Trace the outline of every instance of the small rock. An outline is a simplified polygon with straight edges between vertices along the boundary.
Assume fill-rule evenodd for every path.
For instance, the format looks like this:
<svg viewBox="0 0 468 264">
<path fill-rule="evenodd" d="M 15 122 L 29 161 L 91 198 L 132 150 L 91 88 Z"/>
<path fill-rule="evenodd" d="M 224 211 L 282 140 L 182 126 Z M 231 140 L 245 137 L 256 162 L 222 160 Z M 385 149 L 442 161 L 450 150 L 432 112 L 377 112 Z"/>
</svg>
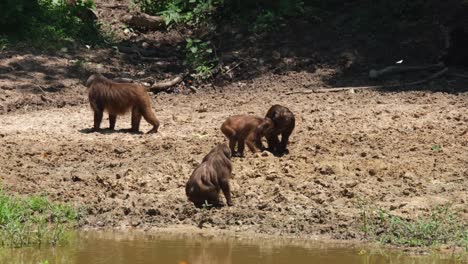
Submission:
<svg viewBox="0 0 468 264">
<path fill-rule="evenodd" d="M 118 154 L 122 154 L 126 152 L 127 152 L 127 150 L 123 148 L 119 147 L 118 147 L 114 149 L 114 152 Z"/>
<path fill-rule="evenodd" d="M 273 181 L 277 178 L 278 178 L 278 176 L 273 174 L 269 175 L 267 175 L 266 178 L 266 180 Z"/>
<path fill-rule="evenodd" d="M 148 209 L 146 212 L 147 215 L 151 216 L 155 216 L 160 214 L 159 210 L 151 208 L 152 209 Z"/>
<path fill-rule="evenodd" d="M 272 57 L 276 60 L 280 59 L 281 58 L 281 54 L 277 51 L 273 51 L 272 53 Z"/>
<path fill-rule="evenodd" d="M 314 181 L 315 183 L 327 188 L 330 186 L 325 182 L 319 179 L 315 179 Z"/>
<path fill-rule="evenodd" d="M 346 197 L 348 198 L 352 198 L 354 197 L 354 193 L 348 190 L 349 189 L 345 189 L 341 191 L 341 194 Z"/>
<path fill-rule="evenodd" d="M 325 175 L 330 175 L 335 174 L 335 171 L 329 166 L 324 166 L 326 167 L 321 167 L 318 169 L 320 174 Z"/>
<path fill-rule="evenodd" d="M 124 215 L 128 215 L 131 211 L 132 210 L 128 207 L 123 207 L 123 211 Z"/>
<path fill-rule="evenodd" d="M 71 178 L 73 182 L 78 182 L 83 181 L 79 176 L 73 175 Z"/>
</svg>

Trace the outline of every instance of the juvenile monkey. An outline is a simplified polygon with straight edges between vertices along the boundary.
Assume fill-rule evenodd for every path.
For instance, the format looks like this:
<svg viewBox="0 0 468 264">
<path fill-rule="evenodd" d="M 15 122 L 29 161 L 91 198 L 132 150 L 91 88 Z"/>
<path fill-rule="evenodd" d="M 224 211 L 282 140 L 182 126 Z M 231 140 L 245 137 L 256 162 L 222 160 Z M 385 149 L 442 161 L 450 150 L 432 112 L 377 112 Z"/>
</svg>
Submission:
<svg viewBox="0 0 468 264">
<path fill-rule="evenodd" d="M 287 146 L 289 138 L 291 134 L 295 127 L 295 118 L 293 113 L 286 107 L 277 104 L 272 106 L 268 111 L 264 119 L 270 118 L 274 124 L 274 128 L 266 136 L 267 141 L 269 150 L 274 153 L 279 154 L 285 154 L 287 151 Z M 281 134 L 281 142 L 278 137 Z"/>
<path fill-rule="evenodd" d="M 116 119 L 118 115 L 123 115 L 130 110 L 132 111 L 131 124 L 131 132 L 138 132 L 141 119 L 142 116 L 149 123 L 154 127 L 147 133 L 157 133 L 160 124 L 151 107 L 151 100 L 145 88 L 141 85 L 130 83 L 118 83 L 110 80 L 99 74 L 93 74 L 87 80 L 86 85 L 89 89 L 88 91 L 89 101 L 94 114 L 94 122 L 93 131 L 99 131 L 104 111 L 108 111 L 109 117 L 110 128 L 112 131 L 115 127 Z"/>
<path fill-rule="evenodd" d="M 245 145 L 245 143 L 254 154 L 257 148 L 264 151 L 264 147 L 261 143 L 261 137 L 268 135 L 273 128 L 273 123 L 270 119 L 266 119 L 254 116 L 244 115 L 237 115 L 229 117 L 222 125 L 221 128 L 222 133 L 226 136 L 229 141 L 229 145 L 230 149 L 234 156 L 243 156 Z M 234 150 L 237 144 L 237 152 Z"/>
<path fill-rule="evenodd" d="M 216 206 L 220 206 L 219 195 L 220 190 L 222 190 L 228 206 L 232 206 L 233 204 L 231 197 L 229 181 L 232 171 L 231 156 L 231 152 L 226 144 L 220 144 L 212 149 L 203 159 L 201 164 L 195 168 L 188 181 L 186 184 L 186 194 L 189 200 L 193 202 L 196 207 L 201 207 L 206 203 Z"/>
</svg>

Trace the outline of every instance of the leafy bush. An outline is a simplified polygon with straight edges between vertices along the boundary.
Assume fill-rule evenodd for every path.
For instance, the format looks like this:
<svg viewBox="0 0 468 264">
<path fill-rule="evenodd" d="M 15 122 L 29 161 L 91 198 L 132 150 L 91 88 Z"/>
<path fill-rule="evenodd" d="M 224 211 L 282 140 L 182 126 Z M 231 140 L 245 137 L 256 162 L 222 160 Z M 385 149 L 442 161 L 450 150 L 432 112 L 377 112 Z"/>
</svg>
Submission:
<svg viewBox="0 0 468 264">
<path fill-rule="evenodd" d="M 136 0 L 137 3 L 142 11 L 146 13 L 155 15 L 157 14 L 163 16 L 167 25 L 169 26 L 174 24 L 183 23 L 191 25 L 198 25 L 204 23 L 209 23 L 210 19 L 216 12 L 218 7 L 222 6 L 224 4 L 224 0 Z"/>
<path fill-rule="evenodd" d="M 14 31 L 18 29 L 21 30 L 21 27 L 25 27 L 27 21 L 36 13 L 39 6 L 38 1 L 30 0 L 5 0 L 0 2 L 0 32 Z"/>
<path fill-rule="evenodd" d="M 217 59 L 213 53 L 213 49 L 210 41 L 203 41 L 199 39 L 195 39 L 187 38 L 186 41 L 186 63 L 195 71 L 194 78 L 200 80 L 204 80 L 210 78 L 213 74 L 213 70 L 217 63 Z"/>
<path fill-rule="evenodd" d="M 103 41 L 96 24 L 92 21 L 85 21 L 79 18 L 83 14 L 90 8 L 95 8 L 93 0 L 77 0 L 74 6 L 67 5 L 65 0 L 21 0 L 17 1 L 11 0 L 7 0 L 0 4 L 0 32 L 11 39 L 26 40 L 34 46 L 42 48 L 57 48 L 69 42 L 79 39 L 87 42 L 96 43 Z"/>
</svg>

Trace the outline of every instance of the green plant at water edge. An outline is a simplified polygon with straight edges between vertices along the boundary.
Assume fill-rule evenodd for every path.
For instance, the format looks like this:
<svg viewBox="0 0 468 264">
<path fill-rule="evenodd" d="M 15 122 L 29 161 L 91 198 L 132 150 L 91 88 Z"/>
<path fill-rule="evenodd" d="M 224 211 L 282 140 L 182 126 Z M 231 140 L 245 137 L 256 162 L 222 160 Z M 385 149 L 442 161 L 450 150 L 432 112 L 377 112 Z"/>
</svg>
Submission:
<svg viewBox="0 0 468 264">
<path fill-rule="evenodd" d="M 468 250 L 468 224 L 459 216 L 459 212 L 453 209 L 448 205 L 444 205 L 432 209 L 429 215 L 412 220 L 393 215 L 381 209 L 375 209 L 363 208 L 361 212 L 361 218 L 362 230 L 366 237 L 380 241 L 381 243 L 388 244 L 410 246 L 424 246 L 449 245 L 462 247 Z"/>
<path fill-rule="evenodd" d="M 185 50 L 186 52 L 186 57 L 185 61 L 191 68 L 195 72 L 192 76 L 198 80 L 205 80 L 213 76 L 213 70 L 217 64 L 218 60 L 215 55 L 210 41 L 203 41 L 199 39 L 193 39 L 189 38 L 185 40 L 187 41 Z"/>
<path fill-rule="evenodd" d="M 34 196 L 22 198 L 12 196 L 5 194 L 0 188 L 0 247 L 18 247 L 29 246 L 56 245 L 66 238 L 66 231 L 73 228 L 78 218 L 78 213 L 71 205 L 51 203 L 47 198 L 40 196 Z"/>
</svg>

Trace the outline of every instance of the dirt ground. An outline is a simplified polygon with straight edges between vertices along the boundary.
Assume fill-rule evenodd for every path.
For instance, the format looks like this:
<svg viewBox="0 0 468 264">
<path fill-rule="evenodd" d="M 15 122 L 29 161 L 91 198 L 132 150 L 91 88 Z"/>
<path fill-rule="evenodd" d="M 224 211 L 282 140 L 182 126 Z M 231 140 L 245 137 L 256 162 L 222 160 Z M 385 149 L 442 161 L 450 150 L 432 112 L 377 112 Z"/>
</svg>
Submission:
<svg viewBox="0 0 468 264">
<path fill-rule="evenodd" d="M 269 234 L 320 235 L 341 239 L 359 238 L 359 217 L 362 204 L 371 204 L 408 218 L 414 218 L 436 205 L 450 203 L 463 211 L 465 220 L 467 215 L 468 137 L 468 98 L 466 93 L 457 95 L 427 92 L 401 92 L 397 93 L 371 92 L 284 95 L 297 85 L 297 80 L 304 80 L 308 74 L 295 73 L 281 76 L 270 75 L 245 83 L 232 84 L 229 89 L 189 95 L 160 94 L 153 97 L 154 108 L 162 124 L 157 135 L 137 135 L 125 133 L 88 133 L 92 123 L 92 113 L 87 104 L 2 115 L 0 131 L 0 170 L 3 188 L 9 192 L 23 194 L 45 194 L 54 200 L 68 202 L 87 208 L 86 226 L 111 227 L 133 226 L 144 227 L 167 227 L 177 225 L 197 225 L 203 221 L 203 226 L 236 231 L 253 231 Z M 213 145 L 226 141 L 218 128 L 224 119 L 231 115 L 244 113 L 263 116 L 270 105 L 277 103 L 288 106 L 296 115 L 297 126 L 290 140 L 290 155 L 276 157 L 266 152 L 233 159 L 234 175 L 232 182 L 234 206 L 206 211 L 196 209 L 185 197 L 184 186 L 191 172 Z M 118 118 L 117 129 L 128 128 L 130 116 Z M 149 131 L 149 125 L 142 121 L 142 131 Z M 86 91 L 84 87 L 81 91 L 85 97 Z"/>
<path fill-rule="evenodd" d="M 155 111 L 162 124 L 157 135 L 136 135 L 121 131 L 130 127 L 130 116 L 118 117 L 116 132 L 90 133 L 92 113 L 87 103 L 87 90 L 82 84 L 90 72 L 99 71 L 109 76 L 155 76 L 159 79 L 169 79 L 179 72 L 160 70 L 155 62 L 144 62 L 112 49 L 87 48 L 54 54 L 25 51 L 4 51 L 0 53 L 0 183 L 5 192 L 24 195 L 43 194 L 55 201 L 68 202 L 85 209 L 84 226 L 113 228 L 134 227 L 143 229 L 194 226 L 218 230 L 304 237 L 317 236 L 336 239 L 357 239 L 362 238 L 360 216 L 364 206 L 375 206 L 409 219 L 425 214 L 434 206 L 449 204 L 461 211 L 463 219 L 468 220 L 468 92 L 455 92 L 450 81 L 430 83 L 419 91 L 361 91 L 286 95 L 287 92 L 327 86 L 358 85 L 368 81 L 358 52 L 347 55 L 337 48 L 322 54 L 315 49 L 320 45 L 326 50 L 330 42 L 323 41 L 314 46 L 301 42 L 299 47 L 312 58 L 300 58 L 289 50 L 278 52 L 283 64 L 273 61 L 262 66 L 261 58 L 253 58 L 251 67 L 263 70 L 247 78 L 241 76 L 218 85 L 207 84 L 195 93 L 187 94 L 188 89 L 172 94 L 151 94 Z M 289 107 L 296 116 L 296 128 L 290 139 L 289 155 L 276 157 L 268 153 L 247 153 L 246 158 L 233 158 L 232 194 L 235 206 L 209 210 L 198 210 L 185 198 L 185 182 L 204 155 L 216 144 L 226 141 L 218 128 L 229 115 L 241 114 L 264 115 L 270 106 L 277 103 Z M 156 44 L 184 39 L 172 31 L 136 36 L 155 44 L 156 51 L 163 49 Z M 105 6 L 112 1 L 97 1 L 99 14 L 105 16 L 115 31 L 123 28 L 113 21 L 124 11 Z M 342 63 L 344 67 L 355 62 L 360 72 L 343 70 L 339 64 L 320 62 L 351 57 Z M 180 58 L 162 57 L 165 62 L 180 64 Z M 147 131 L 151 127 L 142 120 L 141 131 Z M 240 66 L 236 71 L 246 73 L 251 69 Z M 466 89 L 466 84 L 458 79 L 458 87 L 462 86 Z M 271 57 L 271 50 L 267 50 L 265 57 Z M 106 118 L 102 126 L 109 125 Z"/>
</svg>

